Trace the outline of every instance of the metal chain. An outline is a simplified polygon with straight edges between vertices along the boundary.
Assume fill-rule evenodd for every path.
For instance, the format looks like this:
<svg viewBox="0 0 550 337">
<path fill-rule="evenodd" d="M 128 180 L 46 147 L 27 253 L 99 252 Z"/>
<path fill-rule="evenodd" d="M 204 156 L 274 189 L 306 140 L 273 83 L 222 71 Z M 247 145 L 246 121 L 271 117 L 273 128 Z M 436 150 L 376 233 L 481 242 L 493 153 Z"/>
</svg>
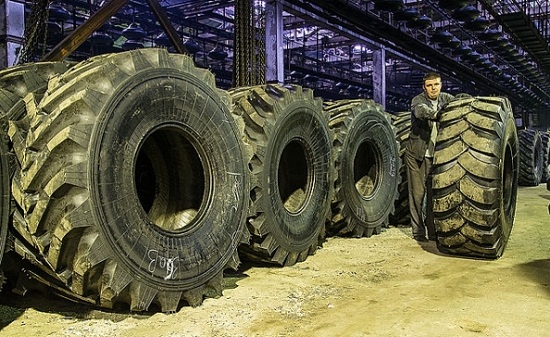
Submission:
<svg viewBox="0 0 550 337">
<path fill-rule="evenodd" d="M 24 33 L 25 43 L 20 55 L 18 63 L 20 64 L 35 61 L 40 37 L 40 33 L 42 33 L 42 52 L 44 55 L 47 44 L 46 41 L 48 32 L 47 29 L 47 25 L 49 14 L 49 6 L 50 0 L 35 0 L 31 6 L 31 11 L 25 25 L 25 31 Z"/>
</svg>

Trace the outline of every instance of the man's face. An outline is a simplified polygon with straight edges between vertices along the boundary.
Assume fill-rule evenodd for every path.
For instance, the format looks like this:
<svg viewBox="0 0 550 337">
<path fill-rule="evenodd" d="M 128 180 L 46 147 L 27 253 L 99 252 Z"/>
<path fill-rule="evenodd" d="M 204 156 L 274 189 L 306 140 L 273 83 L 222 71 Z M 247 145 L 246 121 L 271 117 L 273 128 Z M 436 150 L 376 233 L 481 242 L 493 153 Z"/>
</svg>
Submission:
<svg viewBox="0 0 550 337">
<path fill-rule="evenodd" d="M 424 89 L 426 93 L 430 99 L 437 99 L 440 93 L 442 85 L 441 80 L 441 78 L 437 78 L 435 79 L 429 79 L 424 81 Z"/>
</svg>

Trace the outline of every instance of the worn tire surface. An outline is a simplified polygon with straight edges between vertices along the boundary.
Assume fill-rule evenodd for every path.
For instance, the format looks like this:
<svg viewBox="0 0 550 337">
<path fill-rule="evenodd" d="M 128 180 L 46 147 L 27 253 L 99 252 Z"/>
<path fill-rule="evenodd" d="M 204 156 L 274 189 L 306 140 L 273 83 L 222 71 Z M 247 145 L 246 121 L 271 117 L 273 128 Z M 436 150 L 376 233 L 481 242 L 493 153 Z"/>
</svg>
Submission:
<svg viewBox="0 0 550 337">
<path fill-rule="evenodd" d="M 39 63 L 26 64 L 3 69 L 0 73 L 0 264 L 5 253 L 8 230 L 11 214 L 11 179 L 14 169 L 13 158 L 9 144 L 8 129 L 9 121 L 19 120 L 24 117 L 24 105 L 23 98 L 30 92 L 37 96 L 43 95 L 46 90 L 48 81 L 54 76 L 64 72 L 70 67 L 70 63 L 56 62 L 37 62 Z M 3 283 L 3 273 L 0 269 L 0 291 Z"/>
<path fill-rule="evenodd" d="M 333 132 L 334 166 L 336 173 L 334 188 L 335 193 L 332 204 L 332 217 L 327 231 L 332 234 L 345 235 L 351 235 L 355 237 L 369 236 L 380 233 L 382 227 L 388 225 L 389 214 L 394 211 L 394 203 L 398 196 L 399 177 L 398 172 L 400 166 L 399 149 L 391 123 L 390 118 L 384 111 L 382 106 L 371 100 L 344 100 L 325 103 L 325 110 L 329 115 L 329 127 Z"/>
<path fill-rule="evenodd" d="M 398 197 L 395 202 L 394 211 L 390 216 L 390 224 L 397 225 L 410 225 L 410 215 L 408 195 L 408 183 L 404 156 L 407 143 L 410 135 L 411 117 L 411 111 L 406 111 L 393 114 L 390 114 L 393 127 L 394 127 L 395 135 L 397 141 L 399 145 L 399 156 L 400 160 L 399 171 L 400 180 L 398 188 Z"/>
<path fill-rule="evenodd" d="M 497 258 L 502 255 L 512 229 L 516 206 L 517 180 L 519 167 L 518 140 L 510 102 L 506 98 L 490 97 L 456 99 L 451 102 L 441 114 L 433 167 L 433 207 L 439 250 L 446 253 L 485 258 Z"/>
<path fill-rule="evenodd" d="M 3 139 L 0 142 L 0 263 L 2 262 L 2 258 L 5 252 L 8 230 L 10 211 L 10 202 L 11 198 L 10 189 L 10 180 L 8 154 L 7 146 Z M 1 268 L 0 271 L 0 291 L 2 290 L 2 286 L 4 282 L 4 274 Z"/>
<path fill-rule="evenodd" d="M 543 142 L 542 141 L 540 132 L 532 129 L 522 129 L 518 131 L 518 135 L 520 147 L 520 168 L 518 182 L 520 186 L 536 186 L 540 184 L 542 180 L 544 167 L 545 167 Z"/>
<path fill-rule="evenodd" d="M 251 236 L 250 242 L 240 247 L 241 255 L 253 261 L 264 262 L 287 266 L 305 260 L 309 254 L 313 254 L 324 238 L 325 232 L 325 223 L 329 215 L 332 195 L 331 138 L 327 117 L 323 112 L 321 100 L 313 97 L 313 91 L 296 86 L 268 85 L 241 88 L 230 91 L 233 101 L 235 115 L 242 116 L 246 125 L 243 135 L 243 141 L 251 145 L 254 151 L 249 163 L 251 173 L 251 188 L 249 193 L 251 204 L 248 225 Z"/>
<path fill-rule="evenodd" d="M 550 135 L 548 131 L 542 131 L 540 132 L 541 136 L 541 143 L 543 155 L 542 168 L 542 172 L 541 183 L 546 183 L 550 177 Z"/>
<path fill-rule="evenodd" d="M 26 100 L 28 124 L 10 123 L 10 132 L 19 166 L 13 185 L 13 195 L 21 214 L 17 229 L 50 270 L 48 277 L 75 297 L 107 308 L 125 306 L 134 311 L 146 310 L 153 306 L 164 312 L 176 311 L 182 300 L 193 306 L 202 303 L 203 296 L 221 293 L 223 269 L 238 266 L 237 246 L 246 238 L 245 223 L 247 200 L 240 195 L 248 188 L 246 161 L 237 124 L 230 114 L 228 96 L 216 89 L 213 75 L 206 70 L 195 68 L 189 56 L 169 54 L 162 49 L 143 49 L 92 58 L 73 67 L 49 87 L 50 93 L 35 105 L 35 100 Z"/>
</svg>

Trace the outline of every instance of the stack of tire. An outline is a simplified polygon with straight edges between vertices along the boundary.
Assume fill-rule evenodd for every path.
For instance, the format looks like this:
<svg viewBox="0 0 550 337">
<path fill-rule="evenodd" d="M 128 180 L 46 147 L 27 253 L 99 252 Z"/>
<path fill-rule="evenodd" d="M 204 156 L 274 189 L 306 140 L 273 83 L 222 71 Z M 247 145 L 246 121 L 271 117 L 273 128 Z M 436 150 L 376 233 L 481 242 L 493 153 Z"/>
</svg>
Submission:
<svg viewBox="0 0 550 337">
<path fill-rule="evenodd" d="M 1 242 L 2 270 L 18 271 L 9 277 L 10 285 L 29 289 L 39 282 L 59 295 L 106 308 L 174 312 L 183 304 L 200 305 L 205 297 L 221 295 L 224 270 L 238 268 L 241 258 L 287 266 L 304 260 L 324 242 L 327 226 L 338 233 L 368 236 L 386 226 L 397 191 L 398 150 L 390 122 L 379 105 L 370 100 L 342 101 L 325 107 L 312 91 L 298 86 L 264 85 L 224 91 L 216 88 L 213 74 L 195 67 L 191 58 L 153 48 L 100 56 L 75 64 L 39 63 L 14 67 L 1 73 L 2 140 L 0 150 Z"/>
<path fill-rule="evenodd" d="M 212 72 L 195 67 L 190 57 L 152 48 L 95 57 L 74 65 L 62 63 L 40 63 L 15 67 L 0 73 L 0 105 L 2 117 L 2 140 L 0 150 L 0 244 L 3 270 L 17 270 L 23 287 L 40 283 L 64 297 L 107 308 L 174 312 L 182 305 L 200 306 L 204 298 L 221 295 L 224 270 L 238 268 L 242 258 L 286 267 L 304 260 L 322 244 L 327 234 L 361 237 L 380 233 L 398 203 L 401 165 L 397 133 L 389 115 L 373 100 L 346 100 L 322 103 L 308 88 L 270 84 L 223 91 L 216 88 Z M 438 201 L 440 246 L 450 253 L 480 253 L 460 248 L 457 231 L 468 236 L 473 230 L 448 229 L 459 214 L 464 222 L 497 216 L 490 226 L 501 229 L 492 236 L 501 252 L 508 232 L 500 225 L 515 204 L 515 191 L 497 192 L 515 161 L 505 100 L 492 99 L 467 103 L 480 109 L 463 119 L 473 121 L 469 128 L 452 121 L 456 112 L 447 114 L 448 138 L 441 138 L 441 153 L 453 152 L 459 145 L 464 150 L 474 137 L 497 143 L 494 147 L 503 151 L 469 153 L 485 171 L 506 172 L 477 189 L 493 198 L 506 196 L 505 215 L 497 199 L 475 201 L 479 215 L 464 206 L 471 189 L 463 189 L 482 179 L 474 173 L 463 174 L 464 180 L 442 181 L 443 172 L 457 163 L 470 170 L 468 159 L 439 155 Z M 483 118 L 501 128 L 494 132 L 479 121 Z M 479 224 L 477 236 L 491 230 Z M 453 145 L 449 137 L 468 140 Z M 459 124 L 466 136 L 455 136 Z M 15 283 L 17 275 L 9 274 L 9 281 Z M 443 209 L 444 204 L 454 205 L 452 209 Z M 483 248 L 489 239 L 482 237 Z"/>
</svg>

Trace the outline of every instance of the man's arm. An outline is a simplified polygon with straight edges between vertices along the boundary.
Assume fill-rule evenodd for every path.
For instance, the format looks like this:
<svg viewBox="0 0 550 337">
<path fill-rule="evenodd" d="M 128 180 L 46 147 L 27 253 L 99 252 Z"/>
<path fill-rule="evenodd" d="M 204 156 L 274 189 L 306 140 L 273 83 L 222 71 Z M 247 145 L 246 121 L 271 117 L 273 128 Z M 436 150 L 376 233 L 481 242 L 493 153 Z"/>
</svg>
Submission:
<svg viewBox="0 0 550 337">
<path fill-rule="evenodd" d="M 421 97 L 414 97 L 411 103 L 411 107 L 414 114 L 416 118 L 421 119 L 423 119 L 436 120 L 438 111 L 433 109 L 433 108 L 426 103 L 424 101 Z"/>
</svg>

